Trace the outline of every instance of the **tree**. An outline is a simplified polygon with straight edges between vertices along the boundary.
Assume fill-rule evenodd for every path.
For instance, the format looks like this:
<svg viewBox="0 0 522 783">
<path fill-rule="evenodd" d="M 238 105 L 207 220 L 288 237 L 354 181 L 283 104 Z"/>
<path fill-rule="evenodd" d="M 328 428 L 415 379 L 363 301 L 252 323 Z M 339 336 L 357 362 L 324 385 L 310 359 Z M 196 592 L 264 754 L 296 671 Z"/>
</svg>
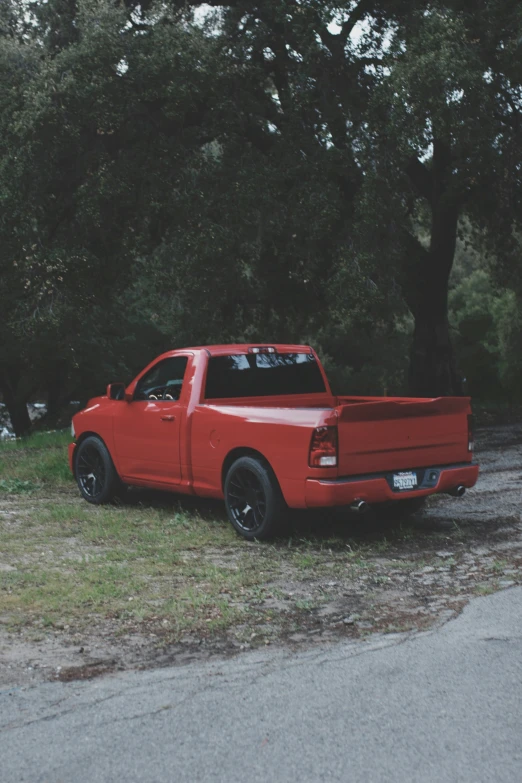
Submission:
<svg viewBox="0 0 522 783">
<path fill-rule="evenodd" d="M 420 396 L 461 392 L 448 326 L 448 285 L 454 257 L 459 220 L 466 213 L 479 224 L 502 225 L 509 232 L 519 209 L 520 161 L 520 72 L 521 8 L 514 0 L 487 2 L 350 2 L 338 3 L 259 1 L 226 3 L 219 19 L 223 45 L 229 47 L 231 60 L 252 76 L 243 90 L 238 122 L 238 145 L 253 144 L 266 155 L 276 144 L 299 150 L 305 160 L 321 162 L 344 196 L 346 233 L 354 232 L 370 239 L 353 243 L 345 263 L 361 265 L 382 287 L 398 281 L 415 320 L 410 369 L 410 391 Z M 429 242 L 426 248 L 416 236 L 420 201 L 430 212 Z M 357 211 L 359 223 L 354 223 L 354 204 L 363 204 Z"/>
<path fill-rule="evenodd" d="M 516 289 L 521 278 L 517 226 L 520 213 L 520 7 L 509 0 L 425 2 L 407 0 L 345 0 L 339 4 L 312 0 L 239 0 L 209 3 L 72 0 L 27 3 L 10 0 L 0 6 L 0 205 L 2 346 L 0 350 L 0 386 L 20 433 L 29 427 L 25 404 L 31 393 L 44 389 L 54 409 L 79 387 L 86 394 L 95 372 L 130 372 L 149 339 L 156 345 L 244 339 L 273 339 L 317 342 L 341 376 L 349 366 L 352 380 L 370 360 L 383 366 L 368 374 L 380 389 L 399 386 L 411 311 L 415 322 L 410 367 L 410 390 L 419 395 L 459 393 L 459 382 L 448 325 L 448 289 L 458 232 L 464 215 L 492 243 L 495 275 Z M 130 351 L 123 360 L 122 340 Z"/>
<path fill-rule="evenodd" d="M 398 218 L 404 252 L 396 271 L 415 322 L 410 371 L 411 391 L 419 396 L 460 392 L 460 383 L 453 356 L 448 321 L 448 285 L 454 259 L 459 223 L 465 214 L 479 227 L 489 227 L 490 236 L 510 234 L 520 212 L 520 170 L 521 136 L 518 129 L 521 104 L 520 57 L 521 16 L 519 3 L 502 1 L 495 3 L 448 2 L 417 5 L 404 19 L 404 26 L 396 29 L 385 59 L 390 67 L 373 97 L 372 111 L 374 120 L 370 149 L 377 164 L 375 177 L 389 184 L 384 187 L 385 198 L 403 200 L 402 217 Z M 419 213 L 418 198 L 429 212 L 429 240 L 426 247 L 414 230 Z M 506 243 L 495 241 L 498 261 L 506 258 Z"/>
<path fill-rule="evenodd" d="M 134 262 L 162 240 L 165 217 L 163 194 L 176 186 L 179 174 L 193 150 L 197 152 L 208 136 L 202 122 L 207 103 L 209 66 L 206 45 L 200 32 L 177 25 L 151 26 L 148 35 L 128 27 L 129 12 L 106 2 L 64 3 L 56 1 L 43 8 L 46 24 L 12 27 L 15 12 L 4 25 L 0 61 L 0 175 L 2 256 L 0 260 L 2 312 L 2 346 L 0 352 L 0 387 L 17 435 L 26 433 L 30 425 L 25 402 L 38 390 L 46 390 L 51 410 L 75 393 L 84 396 L 94 381 L 85 379 L 101 364 L 95 357 L 105 351 L 105 364 L 125 365 L 118 337 L 126 325 L 152 338 L 152 346 L 166 341 L 150 321 L 139 324 L 137 315 L 128 310 L 122 294 L 132 281 Z M 139 369 L 140 351 L 136 351 L 130 368 Z M 75 14 L 62 16 L 63 8 Z"/>
</svg>

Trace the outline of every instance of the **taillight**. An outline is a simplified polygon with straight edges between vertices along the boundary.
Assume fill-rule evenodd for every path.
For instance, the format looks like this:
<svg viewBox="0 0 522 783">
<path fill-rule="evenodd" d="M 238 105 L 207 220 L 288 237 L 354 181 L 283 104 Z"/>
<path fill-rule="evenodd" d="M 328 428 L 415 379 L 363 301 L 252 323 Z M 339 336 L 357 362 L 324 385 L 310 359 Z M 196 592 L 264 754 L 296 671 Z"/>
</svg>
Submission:
<svg viewBox="0 0 522 783">
<path fill-rule="evenodd" d="M 468 416 L 468 451 L 471 452 L 474 450 L 474 429 L 475 431 L 474 417 L 471 413 Z"/>
<path fill-rule="evenodd" d="M 312 436 L 309 459 L 309 463 L 310 467 L 333 467 L 337 466 L 338 439 L 336 426 L 323 426 L 315 429 Z"/>
</svg>

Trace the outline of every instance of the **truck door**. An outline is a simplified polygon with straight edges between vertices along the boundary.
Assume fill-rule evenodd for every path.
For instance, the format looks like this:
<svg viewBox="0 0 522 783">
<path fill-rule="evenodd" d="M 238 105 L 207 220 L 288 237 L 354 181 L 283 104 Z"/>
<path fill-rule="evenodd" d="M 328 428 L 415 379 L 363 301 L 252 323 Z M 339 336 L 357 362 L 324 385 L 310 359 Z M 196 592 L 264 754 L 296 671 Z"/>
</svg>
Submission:
<svg viewBox="0 0 522 783">
<path fill-rule="evenodd" d="M 120 475 L 124 478 L 144 480 L 167 484 L 177 484 L 181 482 L 180 448 L 180 428 L 185 406 L 180 401 L 188 356 L 176 355 L 159 361 L 140 377 L 135 387 L 132 401 L 116 406 L 113 424 L 115 447 Z"/>
</svg>

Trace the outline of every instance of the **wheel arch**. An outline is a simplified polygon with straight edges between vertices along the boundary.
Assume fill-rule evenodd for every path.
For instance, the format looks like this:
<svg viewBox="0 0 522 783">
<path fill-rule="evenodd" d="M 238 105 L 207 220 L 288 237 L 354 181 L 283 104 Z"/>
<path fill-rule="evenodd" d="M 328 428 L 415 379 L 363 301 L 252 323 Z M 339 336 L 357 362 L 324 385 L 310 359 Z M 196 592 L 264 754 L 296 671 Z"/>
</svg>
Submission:
<svg viewBox="0 0 522 783">
<path fill-rule="evenodd" d="M 225 458 L 222 466 L 221 481 L 222 490 L 224 490 L 226 476 L 232 464 L 238 459 L 242 457 L 251 457 L 260 460 L 263 464 L 269 468 L 280 487 L 280 485 L 277 476 L 272 466 L 267 458 L 260 452 L 255 449 L 247 447 L 236 447 L 229 452 Z"/>
<path fill-rule="evenodd" d="M 77 450 L 80 445 L 84 441 L 89 437 L 95 437 L 99 439 L 103 444 L 107 450 L 111 459 L 114 465 L 114 460 L 112 455 L 104 439 L 96 432 L 87 430 L 81 433 L 76 440 L 75 445 L 72 462 L 73 470 L 74 477 L 76 478 L 76 458 Z"/>
</svg>

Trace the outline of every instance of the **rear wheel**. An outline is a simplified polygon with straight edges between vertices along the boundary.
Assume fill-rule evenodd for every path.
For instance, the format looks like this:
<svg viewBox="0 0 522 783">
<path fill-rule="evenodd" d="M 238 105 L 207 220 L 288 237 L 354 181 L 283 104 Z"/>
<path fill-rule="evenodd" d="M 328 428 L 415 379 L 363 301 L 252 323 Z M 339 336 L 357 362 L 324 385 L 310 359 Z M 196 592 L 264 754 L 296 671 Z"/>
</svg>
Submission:
<svg viewBox="0 0 522 783">
<path fill-rule="evenodd" d="M 89 502 L 95 504 L 107 503 L 114 498 L 122 486 L 114 466 L 108 450 L 103 442 L 97 436 L 89 436 L 77 446 L 75 458 L 75 476 L 82 496 Z"/>
<path fill-rule="evenodd" d="M 277 480 L 270 467 L 258 458 L 244 456 L 235 461 L 229 469 L 225 479 L 224 489 L 225 501 L 228 517 L 238 533 L 248 540 L 266 540 L 284 531 L 286 505 Z"/>
</svg>

